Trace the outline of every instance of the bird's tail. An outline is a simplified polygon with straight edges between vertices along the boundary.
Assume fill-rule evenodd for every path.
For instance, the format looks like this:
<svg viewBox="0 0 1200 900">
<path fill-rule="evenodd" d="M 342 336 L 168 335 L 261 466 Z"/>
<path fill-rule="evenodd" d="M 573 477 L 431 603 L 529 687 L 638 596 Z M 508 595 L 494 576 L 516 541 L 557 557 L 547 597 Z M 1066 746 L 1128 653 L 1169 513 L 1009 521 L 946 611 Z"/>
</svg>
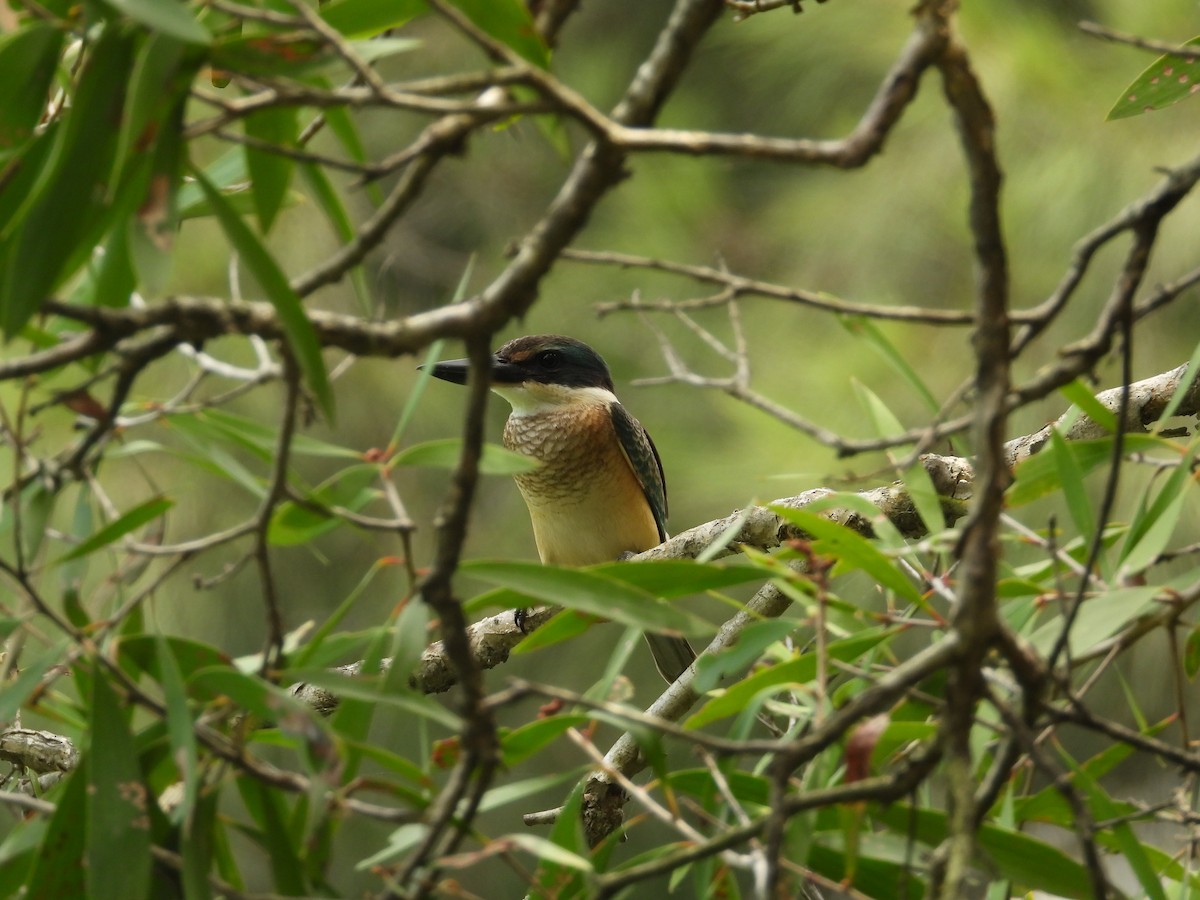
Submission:
<svg viewBox="0 0 1200 900">
<path fill-rule="evenodd" d="M 696 658 L 696 653 L 686 639 L 647 632 L 645 636 L 658 671 L 668 683 L 673 683 L 691 664 Z"/>
</svg>

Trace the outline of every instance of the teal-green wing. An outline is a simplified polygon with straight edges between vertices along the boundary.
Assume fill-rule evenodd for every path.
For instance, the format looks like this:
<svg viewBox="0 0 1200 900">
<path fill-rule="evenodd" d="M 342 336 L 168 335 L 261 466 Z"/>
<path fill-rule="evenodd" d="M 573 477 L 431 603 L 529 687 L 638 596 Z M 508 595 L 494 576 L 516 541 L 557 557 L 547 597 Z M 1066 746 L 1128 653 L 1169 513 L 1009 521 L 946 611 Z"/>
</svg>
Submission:
<svg viewBox="0 0 1200 900">
<path fill-rule="evenodd" d="M 667 501 L 665 479 L 660 458 L 656 448 L 646 429 L 617 402 L 609 408 L 613 424 L 624 452 L 641 486 L 654 515 L 658 528 L 660 540 L 666 540 Z"/>
</svg>

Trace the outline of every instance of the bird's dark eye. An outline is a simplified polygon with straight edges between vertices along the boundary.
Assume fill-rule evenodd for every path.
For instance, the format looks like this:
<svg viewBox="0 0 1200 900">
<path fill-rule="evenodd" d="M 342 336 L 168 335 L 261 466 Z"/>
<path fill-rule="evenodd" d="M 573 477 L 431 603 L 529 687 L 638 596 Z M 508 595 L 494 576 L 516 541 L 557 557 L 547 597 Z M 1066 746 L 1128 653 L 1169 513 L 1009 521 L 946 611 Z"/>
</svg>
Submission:
<svg viewBox="0 0 1200 900">
<path fill-rule="evenodd" d="M 563 355 L 560 351 L 554 350 L 546 350 L 537 354 L 537 361 L 540 367 L 546 370 L 551 371 L 559 369 L 563 361 Z"/>
</svg>

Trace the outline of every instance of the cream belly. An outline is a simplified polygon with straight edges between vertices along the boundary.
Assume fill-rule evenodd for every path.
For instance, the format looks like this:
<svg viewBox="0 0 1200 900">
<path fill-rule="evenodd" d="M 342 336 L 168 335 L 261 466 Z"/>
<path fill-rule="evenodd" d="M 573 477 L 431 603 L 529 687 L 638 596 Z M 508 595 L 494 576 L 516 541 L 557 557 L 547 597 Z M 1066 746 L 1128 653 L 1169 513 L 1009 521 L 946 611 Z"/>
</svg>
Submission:
<svg viewBox="0 0 1200 900">
<path fill-rule="evenodd" d="M 530 513 L 540 558 L 545 563 L 564 565 L 587 565 L 616 559 L 626 552 L 637 552 L 659 544 L 658 530 L 649 506 L 630 472 L 625 479 L 611 479 L 611 483 L 597 486 L 586 493 L 570 497 L 548 498 L 532 496 L 521 485 Z"/>
<path fill-rule="evenodd" d="M 626 552 L 638 552 L 659 544 L 659 532 L 651 507 L 616 437 L 607 407 L 600 404 L 581 404 L 558 410 L 509 417 L 503 442 L 511 449 L 537 458 L 543 464 L 536 470 L 515 477 L 529 510 L 541 561 L 563 565 L 587 565 L 616 559 Z"/>
</svg>

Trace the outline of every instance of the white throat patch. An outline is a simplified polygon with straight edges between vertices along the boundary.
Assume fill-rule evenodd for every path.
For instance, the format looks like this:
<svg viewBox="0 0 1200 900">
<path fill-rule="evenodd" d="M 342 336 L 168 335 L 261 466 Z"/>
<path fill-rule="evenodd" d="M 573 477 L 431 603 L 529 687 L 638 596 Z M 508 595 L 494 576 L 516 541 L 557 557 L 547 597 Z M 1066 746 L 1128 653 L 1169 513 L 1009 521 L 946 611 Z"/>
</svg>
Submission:
<svg viewBox="0 0 1200 900">
<path fill-rule="evenodd" d="M 608 406 L 618 402 L 615 394 L 605 388 L 589 387 L 568 387 L 528 381 L 518 385 L 493 385 L 492 390 L 511 404 L 514 417 L 530 416 L 557 410 L 573 405 L 597 405 Z"/>
</svg>

